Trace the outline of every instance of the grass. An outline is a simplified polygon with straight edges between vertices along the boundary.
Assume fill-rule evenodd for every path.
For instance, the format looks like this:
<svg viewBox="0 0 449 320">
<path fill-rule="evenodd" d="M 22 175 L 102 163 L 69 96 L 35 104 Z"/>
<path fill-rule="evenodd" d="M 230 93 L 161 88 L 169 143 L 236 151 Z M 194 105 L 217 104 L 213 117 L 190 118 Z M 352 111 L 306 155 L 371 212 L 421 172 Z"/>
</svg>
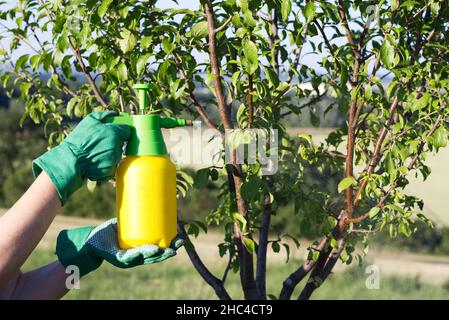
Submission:
<svg viewBox="0 0 449 320">
<path fill-rule="evenodd" d="M 163 263 L 126 270 L 118 269 L 105 263 L 97 270 L 81 280 L 80 289 L 72 290 L 63 299 L 216 299 L 214 292 L 198 275 L 191 264 L 174 258 Z M 346 272 L 341 272 L 333 275 L 313 294 L 313 299 L 447 299 L 449 295 L 449 285 L 438 286 L 421 283 L 418 278 L 392 277 L 385 277 L 380 279 L 380 290 L 369 290 L 364 286 L 367 275 L 362 268 L 354 267 Z M 292 261 L 286 265 L 278 264 L 269 266 L 267 286 L 269 293 L 278 295 L 283 279 L 298 266 L 298 261 Z M 22 270 L 27 271 L 55 260 L 54 254 L 48 250 L 36 250 L 28 260 Z M 231 296 L 236 299 L 242 298 L 238 275 L 231 272 L 228 278 L 226 286 Z M 297 297 L 300 288 L 297 288 L 293 297 Z M 212 270 L 220 275 L 219 270 Z"/>
</svg>

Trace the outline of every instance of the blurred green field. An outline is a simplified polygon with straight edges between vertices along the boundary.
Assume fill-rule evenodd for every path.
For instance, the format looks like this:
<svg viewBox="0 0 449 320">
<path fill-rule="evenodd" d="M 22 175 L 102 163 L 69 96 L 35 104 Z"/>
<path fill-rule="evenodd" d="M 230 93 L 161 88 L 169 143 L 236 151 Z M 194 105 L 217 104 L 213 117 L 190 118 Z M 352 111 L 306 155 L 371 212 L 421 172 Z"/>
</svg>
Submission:
<svg viewBox="0 0 449 320">
<path fill-rule="evenodd" d="M 216 299 L 214 292 L 198 275 L 191 264 L 175 257 L 160 264 L 140 267 L 128 270 L 120 270 L 105 263 L 96 271 L 83 278 L 80 283 L 80 289 L 74 289 L 66 295 L 63 299 Z M 317 299 L 447 299 L 449 295 L 449 284 L 433 285 L 423 283 L 417 278 L 398 277 L 396 276 L 380 277 L 380 289 L 370 290 L 365 287 L 365 283 L 367 275 L 364 268 L 354 267 L 346 272 L 342 272 L 332 275 L 323 287 L 316 291 L 312 298 Z M 269 293 L 278 295 L 283 279 L 298 265 L 298 261 L 292 261 L 285 265 L 279 263 L 269 266 L 267 287 Z M 55 257 L 52 251 L 40 249 L 34 252 L 23 268 L 26 271 L 53 261 Z M 242 295 L 238 282 L 238 274 L 230 273 L 227 288 L 231 296 L 235 299 L 241 299 Z M 300 288 L 297 288 L 293 297 L 297 297 Z M 213 269 L 212 271 L 217 272 L 222 270 Z"/>
</svg>

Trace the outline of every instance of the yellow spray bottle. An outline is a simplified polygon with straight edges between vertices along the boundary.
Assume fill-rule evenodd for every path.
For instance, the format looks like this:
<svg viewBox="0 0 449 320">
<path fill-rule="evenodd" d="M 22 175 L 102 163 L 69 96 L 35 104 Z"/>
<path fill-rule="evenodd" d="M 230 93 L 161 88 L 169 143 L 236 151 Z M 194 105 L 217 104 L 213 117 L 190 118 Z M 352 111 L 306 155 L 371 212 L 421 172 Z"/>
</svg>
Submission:
<svg viewBox="0 0 449 320">
<path fill-rule="evenodd" d="M 187 120 L 161 116 L 156 114 L 143 114 L 148 107 L 148 91 L 152 89 L 152 84 L 138 84 L 133 87 L 139 92 L 139 99 L 140 115 L 131 115 L 124 113 L 110 119 L 111 123 L 126 124 L 132 127 L 132 135 L 127 144 L 126 157 L 120 162 L 116 174 L 116 198 L 118 221 L 118 234 L 119 246 L 124 249 L 132 248 L 145 244 L 155 244 L 163 248 L 168 247 L 177 234 L 176 167 L 168 157 L 166 146 L 162 135 L 161 128 L 172 128 L 191 124 Z"/>
</svg>

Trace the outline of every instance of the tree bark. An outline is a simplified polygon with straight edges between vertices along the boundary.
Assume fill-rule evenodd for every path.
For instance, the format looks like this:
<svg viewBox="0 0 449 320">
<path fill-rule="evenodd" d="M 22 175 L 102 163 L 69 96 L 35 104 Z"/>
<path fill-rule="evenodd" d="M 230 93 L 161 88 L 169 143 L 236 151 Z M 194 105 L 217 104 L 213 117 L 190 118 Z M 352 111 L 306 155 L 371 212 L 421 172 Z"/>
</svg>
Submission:
<svg viewBox="0 0 449 320">
<path fill-rule="evenodd" d="M 232 300 L 224 286 L 222 281 L 213 275 L 204 264 L 197 253 L 193 246 L 187 233 L 182 223 L 178 221 L 178 232 L 182 238 L 186 241 L 190 242 L 191 246 L 184 246 L 192 263 L 197 271 L 204 280 L 207 283 L 213 288 L 217 296 L 222 300 Z"/>
</svg>

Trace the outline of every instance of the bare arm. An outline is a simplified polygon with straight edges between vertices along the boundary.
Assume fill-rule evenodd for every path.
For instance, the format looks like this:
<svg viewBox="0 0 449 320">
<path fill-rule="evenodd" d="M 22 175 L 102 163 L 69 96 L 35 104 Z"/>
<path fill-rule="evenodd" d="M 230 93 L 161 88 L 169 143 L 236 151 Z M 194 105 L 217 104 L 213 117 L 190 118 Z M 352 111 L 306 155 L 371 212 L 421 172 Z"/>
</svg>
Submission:
<svg viewBox="0 0 449 320">
<path fill-rule="evenodd" d="M 39 300 L 58 299 L 64 296 L 68 291 L 66 280 L 68 276 L 65 272 L 65 268 L 57 261 L 54 262 L 40 268 L 24 273 L 18 272 L 2 287 L 0 287 L 0 299 L 35 299 Z"/>
<path fill-rule="evenodd" d="M 58 194 L 52 182 L 45 172 L 42 172 L 21 198 L 0 218 L 0 288 L 12 279 L 11 278 L 19 273 L 20 268 L 37 245 L 45 233 L 61 206 Z"/>
</svg>

